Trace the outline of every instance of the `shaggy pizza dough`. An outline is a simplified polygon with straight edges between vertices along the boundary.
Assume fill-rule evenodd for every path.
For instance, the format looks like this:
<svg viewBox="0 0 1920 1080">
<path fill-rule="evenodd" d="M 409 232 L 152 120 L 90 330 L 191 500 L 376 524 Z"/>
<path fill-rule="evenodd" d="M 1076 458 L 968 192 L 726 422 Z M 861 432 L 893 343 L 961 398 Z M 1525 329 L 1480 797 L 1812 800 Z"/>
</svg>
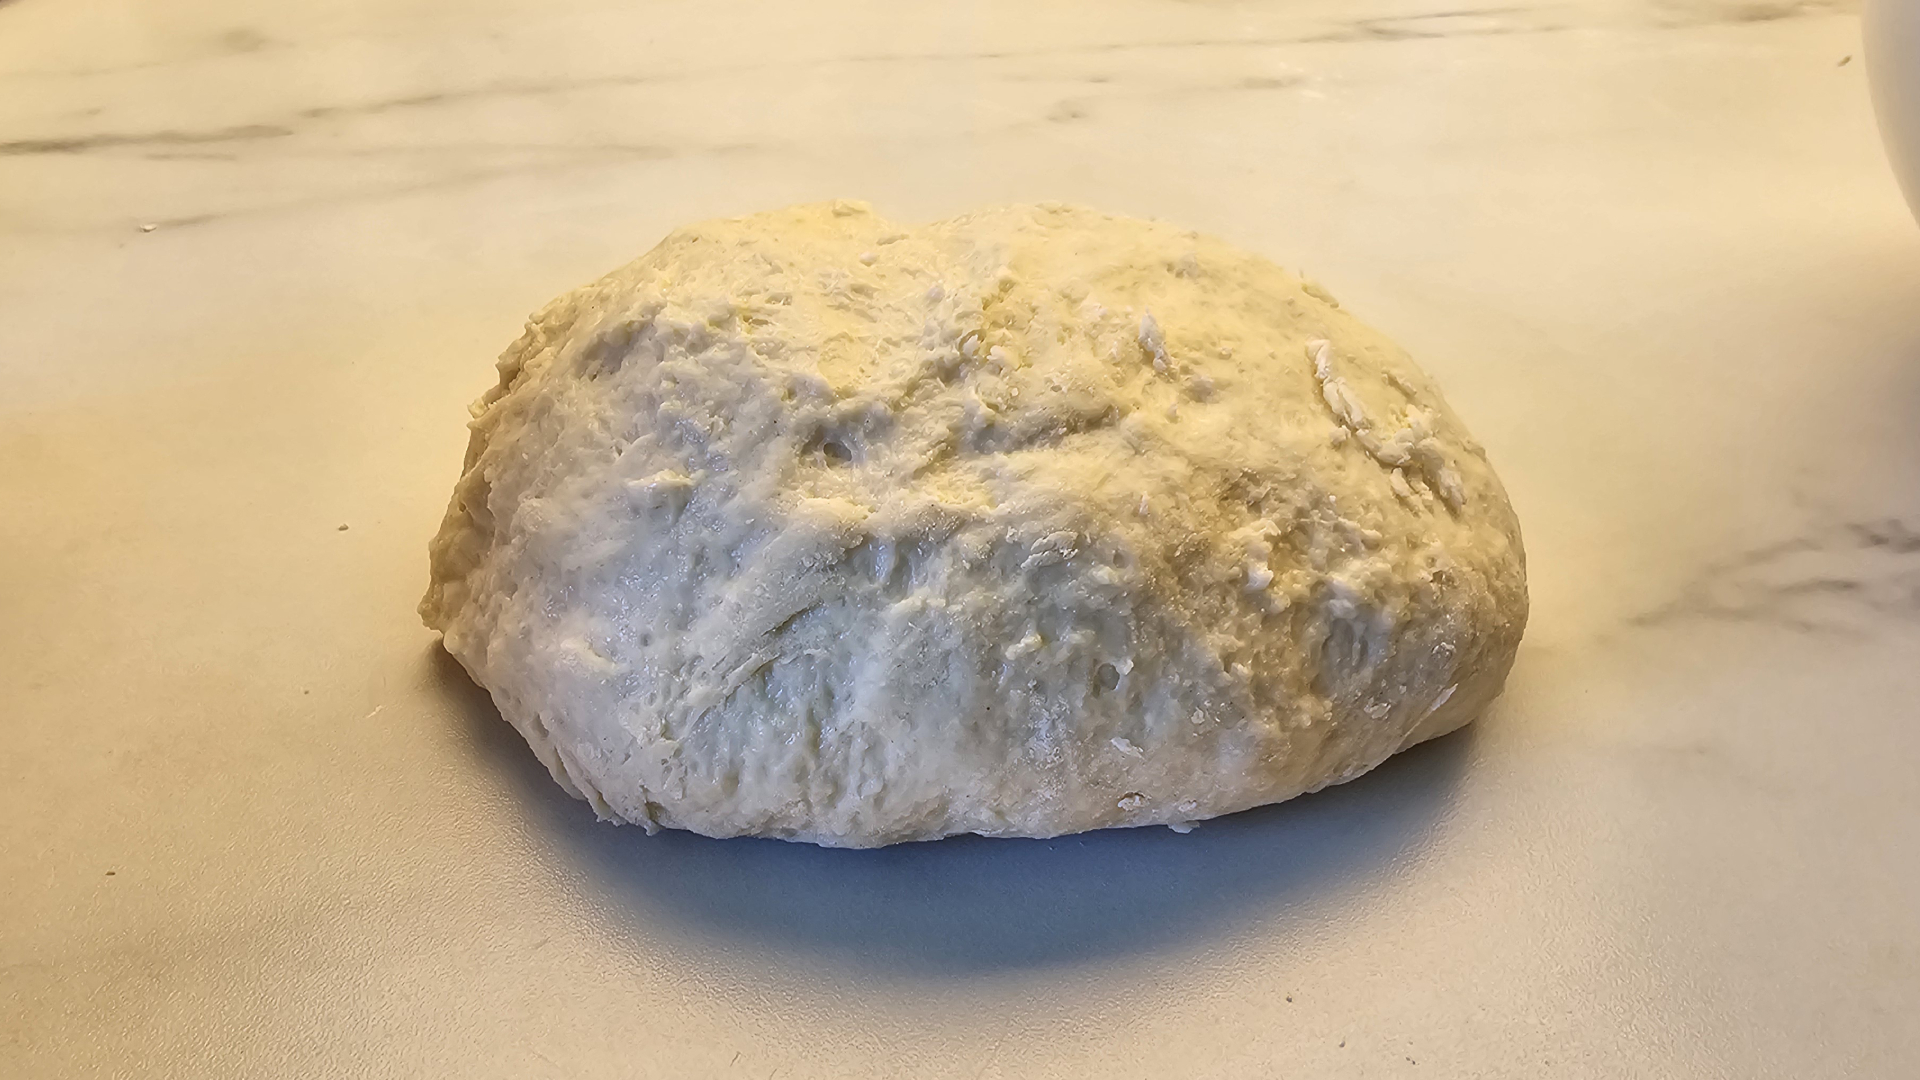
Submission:
<svg viewBox="0 0 1920 1080">
<path fill-rule="evenodd" d="M 1039 837 L 1110 826 L 1187 823 L 1287 798 L 1360 775 L 1396 751 L 1465 725 L 1502 689 L 1528 609 L 1518 524 L 1485 455 L 1403 351 L 1349 316 L 1321 289 L 1220 241 L 1172 227 L 1057 206 L 1000 208 L 910 229 L 853 202 L 706 223 L 676 232 L 640 260 L 547 306 L 499 362 L 500 385 L 476 404 L 466 465 L 437 538 L 423 616 L 562 783 L 607 818 L 723 836 L 756 835 L 865 847 L 962 833 Z"/>
</svg>

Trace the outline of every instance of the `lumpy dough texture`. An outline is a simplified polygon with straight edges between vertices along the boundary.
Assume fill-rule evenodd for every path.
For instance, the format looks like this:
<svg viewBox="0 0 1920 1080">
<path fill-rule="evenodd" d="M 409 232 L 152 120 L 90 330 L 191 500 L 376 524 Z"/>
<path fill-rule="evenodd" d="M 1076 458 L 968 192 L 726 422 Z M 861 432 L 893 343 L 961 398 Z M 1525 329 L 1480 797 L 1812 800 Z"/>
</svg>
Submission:
<svg viewBox="0 0 1920 1080">
<path fill-rule="evenodd" d="M 914 229 L 891 224 L 860 203 L 831 203 L 712 222 L 677 231 L 639 260 L 545 307 L 499 361 L 499 385 L 476 404 L 466 462 L 438 537 L 422 615 L 564 786 L 606 818 L 722 836 L 759 835 L 856 848 L 963 833 L 1042 837 L 1104 827 L 1191 823 L 1355 778 L 1399 750 L 1466 724 L 1501 690 L 1527 618 L 1523 552 L 1515 516 L 1482 451 L 1404 352 L 1345 313 L 1326 292 L 1224 242 L 1173 227 L 1058 206 L 997 208 Z"/>
</svg>

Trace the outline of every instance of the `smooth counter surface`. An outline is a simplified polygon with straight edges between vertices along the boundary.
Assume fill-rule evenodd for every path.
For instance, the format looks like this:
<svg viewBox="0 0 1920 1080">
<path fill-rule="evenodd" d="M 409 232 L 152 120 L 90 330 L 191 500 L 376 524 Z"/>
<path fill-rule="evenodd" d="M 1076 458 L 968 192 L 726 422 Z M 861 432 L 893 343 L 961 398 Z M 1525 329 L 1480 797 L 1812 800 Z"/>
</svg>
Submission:
<svg viewBox="0 0 1920 1080">
<path fill-rule="evenodd" d="M 1920 1068 L 1920 245 L 1877 142 L 1851 6 L 1787 0 L 1539 2 L 1469 11 L 1437 2 L 699 3 L 0 0 L 0 1076 L 912 1077 L 1897 1077 Z M 465 409 L 527 313 L 694 219 L 839 196 L 920 221 L 991 202 L 1053 199 L 1185 223 L 1306 270 L 1417 356 L 1494 458 L 1526 530 L 1535 614 L 1507 695 L 1483 721 L 1340 789 L 1174 834 L 1164 828 L 1036 842 L 958 840 L 861 853 L 614 829 L 565 796 L 415 618 L 426 552 L 465 447 Z"/>
</svg>

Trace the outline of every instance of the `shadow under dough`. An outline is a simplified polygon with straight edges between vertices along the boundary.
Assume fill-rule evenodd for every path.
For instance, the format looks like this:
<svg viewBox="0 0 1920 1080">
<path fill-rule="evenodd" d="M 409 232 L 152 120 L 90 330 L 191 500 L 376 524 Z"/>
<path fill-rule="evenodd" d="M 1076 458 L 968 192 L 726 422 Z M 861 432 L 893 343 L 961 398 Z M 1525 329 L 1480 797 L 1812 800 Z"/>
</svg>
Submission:
<svg viewBox="0 0 1920 1080">
<path fill-rule="evenodd" d="M 1402 753 L 1363 778 L 1310 796 L 1202 823 L 1186 836 L 1161 827 L 1102 831 L 1042 841 L 964 837 L 866 850 L 836 850 L 776 840 L 715 840 L 671 829 L 650 837 L 638 828 L 597 822 L 586 805 L 566 795 L 456 661 L 435 645 L 431 679 L 452 700 L 475 754 L 519 789 L 532 834 L 585 870 L 578 886 L 629 935 L 656 939 L 664 929 L 697 932 L 782 954 L 812 956 L 902 975 L 947 975 L 1043 968 L 1138 952 L 1225 931 L 1246 918 L 1300 906 L 1318 896 L 1360 894 L 1419 846 L 1438 820 L 1469 759 L 1473 727 Z"/>
</svg>

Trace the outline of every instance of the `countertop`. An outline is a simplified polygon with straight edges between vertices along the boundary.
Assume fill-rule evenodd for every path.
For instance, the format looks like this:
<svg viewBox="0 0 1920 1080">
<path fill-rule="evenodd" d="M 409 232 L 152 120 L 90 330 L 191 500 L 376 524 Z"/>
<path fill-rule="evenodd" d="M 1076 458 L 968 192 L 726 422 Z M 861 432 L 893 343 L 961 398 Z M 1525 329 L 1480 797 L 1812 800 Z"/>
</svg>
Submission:
<svg viewBox="0 0 1920 1080">
<path fill-rule="evenodd" d="M 3 0 L 0 25 L 0 1076 L 620 1077 L 1897 1077 L 1920 1067 L 1920 247 L 1873 130 L 1852 5 L 1784 0 L 1525 1 L 1470 11 L 1442 0 L 930 4 L 774 2 Z M 964 839 L 863 853 L 612 828 L 564 796 L 414 616 L 433 533 L 462 456 L 466 411 L 527 313 L 696 219 L 839 196 L 915 221 L 997 201 L 1054 199 L 1185 223 L 1308 271 L 1433 371 L 1508 483 L 1529 549 L 1534 615 L 1507 694 L 1482 721 L 1337 789 L 1176 834 L 1162 828 L 1035 842 Z"/>
</svg>

